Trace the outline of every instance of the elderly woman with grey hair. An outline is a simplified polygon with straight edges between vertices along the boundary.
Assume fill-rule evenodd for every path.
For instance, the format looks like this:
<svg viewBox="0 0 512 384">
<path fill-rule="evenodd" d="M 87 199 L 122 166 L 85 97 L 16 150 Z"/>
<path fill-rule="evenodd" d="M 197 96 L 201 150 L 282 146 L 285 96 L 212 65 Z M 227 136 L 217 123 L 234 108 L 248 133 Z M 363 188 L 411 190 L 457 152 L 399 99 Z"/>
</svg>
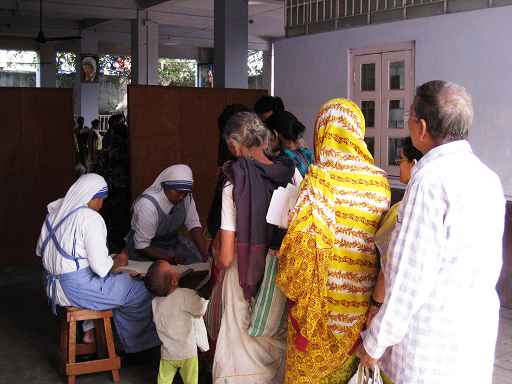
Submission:
<svg viewBox="0 0 512 384">
<path fill-rule="evenodd" d="M 213 369 L 214 383 L 224 383 L 224 378 L 229 377 L 229 383 L 247 383 L 248 380 L 259 383 L 281 383 L 283 379 L 284 365 L 286 350 L 286 334 L 273 337 L 250 337 L 247 332 L 251 306 L 263 280 L 266 256 L 276 228 L 266 222 L 266 215 L 273 191 L 280 186 L 285 187 L 295 173 L 295 166 L 292 159 L 286 158 L 271 161 L 265 155 L 269 139 L 269 132 L 258 117 L 252 112 L 240 112 L 232 116 L 226 126 L 224 137 L 232 154 L 238 159 L 222 167 L 227 179 L 223 191 L 220 247 L 213 249 L 214 260 L 223 270 L 216 289 L 222 291 L 215 293 L 222 298 L 222 312 L 220 316 L 220 328 L 217 337 L 217 343 Z"/>
</svg>

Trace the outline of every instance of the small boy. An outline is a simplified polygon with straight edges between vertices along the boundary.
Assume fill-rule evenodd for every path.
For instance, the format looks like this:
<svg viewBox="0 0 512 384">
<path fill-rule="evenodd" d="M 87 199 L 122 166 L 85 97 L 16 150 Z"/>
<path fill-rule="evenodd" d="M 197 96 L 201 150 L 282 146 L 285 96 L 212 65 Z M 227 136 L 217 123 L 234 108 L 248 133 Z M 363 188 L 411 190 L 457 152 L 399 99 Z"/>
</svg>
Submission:
<svg viewBox="0 0 512 384">
<path fill-rule="evenodd" d="M 198 296 L 193 290 L 179 287 L 179 271 L 166 261 L 158 260 L 151 265 L 147 272 L 144 281 L 149 292 L 156 296 L 152 302 L 154 321 L 160 338 L 162 342 L 160 368 L 159 366 L 158 384 L 172 384 L 174 377 L 179 367 L 184 384 L 198 384 L 198 363 L 196 339 L 194 325 L 195 317 L 203 316 L 206 312 L 208 301 Z"/>
</svg>

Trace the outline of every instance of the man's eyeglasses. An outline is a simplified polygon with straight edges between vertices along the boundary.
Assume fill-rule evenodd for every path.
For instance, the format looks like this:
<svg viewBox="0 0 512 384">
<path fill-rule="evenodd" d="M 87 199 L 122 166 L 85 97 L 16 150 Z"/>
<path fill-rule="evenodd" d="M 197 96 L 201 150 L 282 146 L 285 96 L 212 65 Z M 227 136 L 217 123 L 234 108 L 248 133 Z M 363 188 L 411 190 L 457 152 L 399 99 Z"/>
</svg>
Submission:
<svg viewBox="0 0 512 384">
<path fill-rule="evenodd" d="M 396 157 L 394 161 L 395 161 L 396 165 L 400 165 L 401 162 L 407 160 L 402 158 L 403 157 Z"/>
<path fill-rule="evenodd" d="M 412 117 L 416 119 L 416 115 L 410 113 L 412 112 L 408 111 L 405 111 L 407 112 L 404 112 L 402 116 L 403 116 L 404 123 L 405 122 L 406 122 Z M 418 122 L 418 119 L 417 120 Z"/>
</svg>

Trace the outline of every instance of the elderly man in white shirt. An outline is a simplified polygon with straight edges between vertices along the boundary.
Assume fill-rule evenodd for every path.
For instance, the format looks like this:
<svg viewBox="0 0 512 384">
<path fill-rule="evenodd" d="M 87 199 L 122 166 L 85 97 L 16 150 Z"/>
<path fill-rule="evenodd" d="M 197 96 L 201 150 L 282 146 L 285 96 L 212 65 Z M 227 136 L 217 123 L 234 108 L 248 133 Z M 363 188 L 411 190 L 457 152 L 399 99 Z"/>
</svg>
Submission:
<svg viewBox="0 0 512 384">
<path fill-rule="evenodd" d="M 474 155 L 467 140 L 473 114 L 472 102 L 467 90 L 455 84 L 441 81 L 432 81 L 418 86 L 408 122 L 409 129 L 414 145 L 425 155 L 412 170 L 412 177 L 398 212 L 396 228 L 390 241 L 387 264 L 384 271 L 386 278 L 386 297 L 378 314 L 373 318 L 370 328 L 363 335 L 363 342 L 355 352 L 363 365 L 371 367 L 380 359 L 383 371 L 395 383 L 407 384 L 418 383 L 491 383 L 500 304 L 495 288 L 502 266 L 502 239 L 504 227 L 505 202 L 499 178 Z"/>
<path fill-rule="evenodd" d="M 208 254 L 195 204 L 191 192 L 193 181 L 192 171 L 187 165 L 179 164 L 168 168 L 161 173 L 152 185 L 133 204 L 131 224 L 132 229 L 126 238 L 126 252 L 130 260 L 144 261 L 153 260 L 165 260 L 172 264 L 188 264 L 206 261 Z M 185 237 L 178 232 L 184 224 L 189 231 L 196 247 Z"/>
</svg>

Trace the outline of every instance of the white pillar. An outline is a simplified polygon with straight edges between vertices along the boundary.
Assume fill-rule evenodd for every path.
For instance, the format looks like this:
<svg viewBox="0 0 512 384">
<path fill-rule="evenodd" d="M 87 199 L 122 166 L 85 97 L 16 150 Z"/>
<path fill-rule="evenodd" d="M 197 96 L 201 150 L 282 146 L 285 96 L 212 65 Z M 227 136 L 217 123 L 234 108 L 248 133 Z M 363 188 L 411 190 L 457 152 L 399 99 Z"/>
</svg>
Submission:
<svg viewBox="0 0 512 384">
<path fill-rule="evenodd" d="M 269 95 L 273 95 L 274 90 L 273 89 L 273 44 L 271 41 L 269 51 L 263 51 L 263 57 L 262 80 L 262 88 L 268 90 Z"/>
<path fill-rule="evenodd" d="M 85 125 L 90 127 L 91 121 L 98 118 L 99 108 L 99 83 L 90 82 L 84 83 L 81 82 L 82 65 L 82 55 L 98 55 L 98 39 L 95 31 L 89 30 L 82 30 L 82 39 L 78 41 L 78 49 L 76 53 L 76 81 L 75 92 L 76 104 L 75 111 L 76 117 L 83 116 L 85 120 Z M 96 71 L 96 76 L 98 76 L 99 70 L 97 62 Z"/>
<path fill-rule="evenodd" d="M 158 85 L 158 16 L 157 12 L 145 11 L 138 11 L 138 15 L 137 19 L 131 21 L 131 57 L 132 61 L 131 78 L 131 84 L 137 84 Z"/>
<path fill-rule="evenodd" d="M 248 51 L 248 2 L 245 0 L 214 0 L 214 65 L 213 84 L 215 88 L 248 88 L 248 71 L 247 67 Z"/>
<path fill-rule="evenodd" d="M 38 64 L 36 68 L 36 87 L 43 87 L 56 88 L 56 52 L 54 44 L 48 43 L 39 45 L 39 50 L 37 54 L 37 58 Z"/>
</svg>

